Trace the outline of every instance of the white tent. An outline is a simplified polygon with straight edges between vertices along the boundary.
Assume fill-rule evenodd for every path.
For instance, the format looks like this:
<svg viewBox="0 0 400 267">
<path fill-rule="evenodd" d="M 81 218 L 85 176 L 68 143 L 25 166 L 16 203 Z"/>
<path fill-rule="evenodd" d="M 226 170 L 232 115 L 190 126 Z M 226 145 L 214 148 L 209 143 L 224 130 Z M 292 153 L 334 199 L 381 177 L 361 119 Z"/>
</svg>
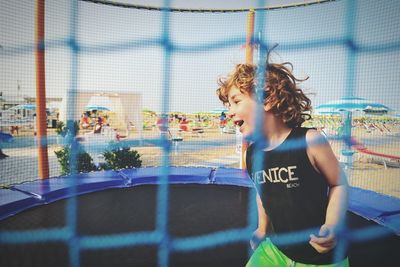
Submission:
<svg viewBox="0 0 400 267">
<path fill-rule="evenodd" d="M 132 123 L 139 132 L 139 136 L 141 136 L 143 126 L 142 109 L 142 97 L 141 93 L 115 92 L 87 91 L 77 91 L 76 97 L 72 97 L 77 100 L 74 104 L 71 98 L 70 102 L 67 101 L 67 97 L 64 97 L 60 109 L 60 120 L 66 122 L 68 119 L 73 120 L 79 120 L 88 105 L 96 104 L 96 100 L 104 100 L 98 105 L 104 105 L 105 101 L 108 105 L 107 107 L 117 115 L 120 121 L 124 121 L 128 135 Z M 75 110 L 70 108 L 75 105 Z"/>
</svg>

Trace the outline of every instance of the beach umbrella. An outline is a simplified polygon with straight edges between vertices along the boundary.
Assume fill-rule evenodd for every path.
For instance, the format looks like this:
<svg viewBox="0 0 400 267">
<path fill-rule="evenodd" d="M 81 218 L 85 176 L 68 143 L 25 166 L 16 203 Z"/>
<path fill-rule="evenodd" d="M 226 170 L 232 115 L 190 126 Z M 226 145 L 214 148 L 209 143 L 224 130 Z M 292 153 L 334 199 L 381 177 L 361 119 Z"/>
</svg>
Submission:
<svg viewBox="0 0 400 267">
<path fill-rule="evenodd" d="M 19 104 L 21 105 L 17 105 L 11 108 L 12 109 L 23 109 L 30 110 L 34 110 L 36 109 L 36 105 L 34 104 Z"/>
<path fill-rule="evenodd" d="M 156 112 L 152 110 L 145 108 L 143 108 L 142 111 L 144 113 L 152 114 L 156 114 Z"/>
<path fill-rule="evenodd" d="M 96 105 L 89 105 L 91 106 L 86 106 L 85 110 L 88 111 L 95 111 L 93 110 L 100 111 L 110 111 L 110 109 L 108 107 Z"/>
<path fill-rule="evenodd" d="M 228 112 L 228 108 L 224 107 L 217 107 L 219 108 L 215 108 L 209 111 L 208 112 L 208 113 L 213 114 L 221 114 L 222 112 L 226 112 L 224 113 Z"/>
<path fill-rule="evenodd" d="M 315 108 L 315 112 L 318 114 L 336 114 L 339 112 L 348 111 L 353 113 L 372 114 L 385 114 L 392 109 L 380 103 L 370 100 L 362 98 L 354 97 L 344 97 L 346 98 L 341 98 L 337 100 L 331 101 L 324 104 L 320 105 Z"/>
</svg>

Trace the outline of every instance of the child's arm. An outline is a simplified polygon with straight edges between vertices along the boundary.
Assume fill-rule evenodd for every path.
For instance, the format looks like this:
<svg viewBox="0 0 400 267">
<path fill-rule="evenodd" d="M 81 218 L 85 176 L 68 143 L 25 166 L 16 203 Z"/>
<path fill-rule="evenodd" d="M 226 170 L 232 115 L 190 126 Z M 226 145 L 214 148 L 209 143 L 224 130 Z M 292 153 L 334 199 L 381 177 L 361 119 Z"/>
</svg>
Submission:
<svg viewBox="0 0 400 267">
<path fill-rule="evenodd" d="M 261 199 L 257 193 L 256 199 L 258 214 L 258 228 L 253 232 L 253 236 L 250 242 L 251 248 L 254 250 L 258 247 L 259 243 L 263 240 L 266 234 L 267 230 L 267 216 L 265 211 L 263 207 Z"/>
<path fill-rule="evenodd" d="M 326 215 L 325 224 L 321 226 L 318 236 L 311 235 L 310 243 L 318 252 L 323 253 L 327 252 L 335 247 L 336 243 L 335 235 L 335 231 L 339 224 L 343 222 L 344 216 L 347 209 L 347 181 L 345 176 L 340 167 L 339 163 L 328 142 L 321 134 L 314 130 L 308 130 L 306 137 L 309 145 L 308 154 L 311 162 L 315 168 L 325 176 L 329 185 L 329 200 Z"/>
<path fill-rule="evenodd" d="M 250 242 L 251 247 L 254 251 L 263 240 L 264 239 L 267 232 L 268 219 L 260 197 L 258 193 L 256 195 L 256 200 L 258 216 L 258 225 L 257 229 L 253 232 L 253 235 L 250 241 Z M 245 165 L 250 164 L 252 162 L 248 163 L 247 160 L 247 153 L 244 153 L 244 161 Z M 245 167 L 249 173 L 250 172 L 248 168 Z"/>
</svg>

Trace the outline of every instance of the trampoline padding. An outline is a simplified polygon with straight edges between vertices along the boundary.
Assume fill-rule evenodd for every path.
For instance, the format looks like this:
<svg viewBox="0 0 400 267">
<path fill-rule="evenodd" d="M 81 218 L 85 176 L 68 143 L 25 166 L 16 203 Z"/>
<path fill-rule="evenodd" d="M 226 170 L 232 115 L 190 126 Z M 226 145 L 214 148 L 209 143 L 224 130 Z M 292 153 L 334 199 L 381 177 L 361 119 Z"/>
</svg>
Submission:
<svg viewBox="0 0 400 267">
<path fill-rule="evenodd" d="M 26 194 L 22 192 L 17 191 L 8 189 L 0 189 L 0 220 L 2 219 L 2 215 L 4 216 L 8 216 L 19 212 L 23 210 L 27 207 L 36 205 L 40 204 L 40 200 L 39 200 L 31 195 Z"/>
</svg>

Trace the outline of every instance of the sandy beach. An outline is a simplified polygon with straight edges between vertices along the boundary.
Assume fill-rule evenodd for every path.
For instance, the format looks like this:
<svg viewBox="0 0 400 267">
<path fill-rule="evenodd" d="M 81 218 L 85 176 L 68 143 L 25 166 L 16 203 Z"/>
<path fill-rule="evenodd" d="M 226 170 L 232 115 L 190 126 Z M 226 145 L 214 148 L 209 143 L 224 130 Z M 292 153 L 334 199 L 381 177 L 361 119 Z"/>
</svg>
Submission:
<svg viewBox="0 0 400 267">
<path fill-rule="evenodd" d="M 169 166 L 206 166 L 215 159 L 221 159 L 217 165 L 224 167 L 239 168 L 239 156 L 236 152 L 235 141 L 235 134 L 222 133 L 217 129 L 206 129 L 202 135 L 196 135 L 189 133 L 183 133 L 183 141 L 179 143 L 176 150 L 173 145 L 169 154 Z M 387 167 L 381 162 L 366 154 L 356 152 L 353 156 L 353 164 L 346 169 L 350 185 L 378 192 L 384 194 L 400 198 L 400 168 Z M 10 157 L 0 160 L 1 177 L 0 186 L 6 186 L 27 181 L 36 180 L 38 176 L 37 147 L 32 146 L 20 148 L 7 148 L 2 150 Z M 400 135 L 396 133 L 392 135 L 383 135 L 377 132 L 368 132 L 357 129 L 354 132 L 356 140 L 367 140 L 365 146 L 372 151 L 389 155 L 400 156 Z M 161 166 L 164 153 L 161 147 L 149 146 L 131 148 L 138 151 L 141 157 L 143 167 L 156 166 Z M 60 176 L 60 166 L 53 151 L 61 149 L 60 145 L 54 144 L 48 146 L 49 165 L 50 177 Z M 343 147 L 341 140 L 329 139 L 332 147 L 339 160 L 340 152 Z M 148 139 L 156 138 L 160 135 L 157 130 L 143 131 L 143 138 Z M 232 156 L 238 160 L 223 161 L 226 156 Z M 132 138 L 138 138 L 134 134 Z M 14 141 L 19 139 L 16 137 Z"/>
</svg>

